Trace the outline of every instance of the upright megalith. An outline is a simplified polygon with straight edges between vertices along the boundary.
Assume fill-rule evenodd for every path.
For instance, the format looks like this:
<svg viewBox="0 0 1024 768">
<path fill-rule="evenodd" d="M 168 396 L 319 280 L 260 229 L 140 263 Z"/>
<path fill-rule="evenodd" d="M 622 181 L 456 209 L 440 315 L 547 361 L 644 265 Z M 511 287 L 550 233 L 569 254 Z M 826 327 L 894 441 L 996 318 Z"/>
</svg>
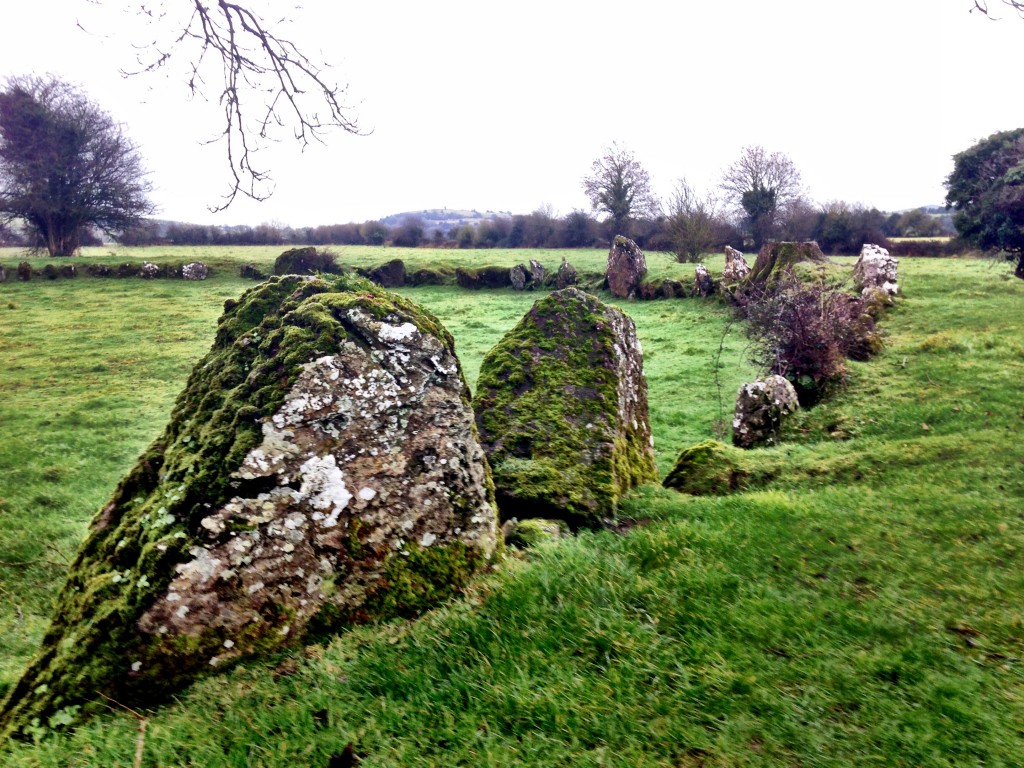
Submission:
<svg viewBox="0 0 1024 768">
<path fill-rule="evenodd" d="M 578 278 L 578 273 L 574 266 L 564 258 L 555 274 L 555 283 L 558 291 L 576 285 Z"/>
<path fill-rule="evenodd" d="M 162 436 L 145 452 L 95 519 L 70 571 L 41 650 L 0 708 L 0 735 L 13 735 L 79 721 L 103 695 L 126 706 L 147 706 L 202 675 L 222 670 L 234 662 L 378 617 L 414 615 L 460 589 L 491 558 L 498 541 L 493 491 L 451 337 L 435 318 L 408 301 L 359 278 L 322 279 L 287 276 L 262 283 L 225 307 L 211 351 L 196 365 Z"/>
<path fill-rule="evenodd" d="M 746 278 L 748 282 L 764 284 L 768 282 L 777 281 L 782 273 L 791 272 L 799 265 L 823 265 L 831 263 L 822 252 L 816 242 L 809 241 L 805 242 L 776 242 L 766 243 L 761 249 Z"/>
<path fill-rule="evenodd" d="M 633 486 L 657 480 L 648 414 L 647 389 L 641 348 L 632 319 L 577 288 L 566 288 L 539 300 L 515 327 L 484 358 L 473 404 L 480 436 L 492 468 L 501 519 L 549 518 L 564 520 L 573 526 L 600 527 L 614 520 L 619 498 Z"/>
<path fill-rule="evenodd" d="M 853 277 L 855 288 L 861 291 L 863 295 L 868 296 L 877 291 L 882 291 L 888 296 L 894 296 L 898 294 L 898 259 L 890 254 L 888 250 L 873 244 L 864 244 L 853 270 Z"/>
<path fill-rule="evenodd" d="M 751 268 L 746 261 L 742 253 L 730 246 L 726 245 L 724 249 L 724 265 L 722 273 L 722 278 L 723 282 L 737 282 L 743 280 L 749 273 Z"/>
<path fill-rule="evenodd" d="M 614 239 L 608 255 L 607 266 L 607 276 L 608 288 L 612 295 L 618 298 L 635 298 L 640 285 L 647 272 L 647 267 L 645 257 L 642 251 L 634 241 L 622 235 L 617 235 Z"/>
</svg>

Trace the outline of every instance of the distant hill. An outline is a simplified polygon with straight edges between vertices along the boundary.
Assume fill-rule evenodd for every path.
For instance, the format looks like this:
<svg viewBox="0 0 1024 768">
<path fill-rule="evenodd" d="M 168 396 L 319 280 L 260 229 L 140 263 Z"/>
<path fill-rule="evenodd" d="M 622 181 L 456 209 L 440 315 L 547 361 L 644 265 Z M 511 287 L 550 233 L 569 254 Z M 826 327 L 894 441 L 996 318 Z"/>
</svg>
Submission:
<svg viewBox="0 0 1024 768">
<path fill-rule="evenodd" d="M 390 228 L 401 226 L 407 219 L 418 219 L 423 223 L 424 231 L 429 233 L 436 229 L 446 232 L 460 227 L 466 224 L 477 226 L 480 222 L 502 218 L 509 218 L 513 215 L 509 212 L 501 212 L 451 209 L 444 208 L 402 212 L 390 215 L 379 220 Z"/>
</svg>

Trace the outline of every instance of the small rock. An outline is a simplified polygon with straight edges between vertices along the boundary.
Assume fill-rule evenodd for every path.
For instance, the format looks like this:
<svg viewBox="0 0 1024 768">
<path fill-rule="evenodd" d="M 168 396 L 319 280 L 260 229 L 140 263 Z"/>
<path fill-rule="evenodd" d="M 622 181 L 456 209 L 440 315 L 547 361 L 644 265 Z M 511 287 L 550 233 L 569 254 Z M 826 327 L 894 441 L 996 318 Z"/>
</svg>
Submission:
<svg viewBox="0 0 1024 768">
<path fill-rule="evenodd" d="M 665 478 L 662 486 L 695 496 L 724 495 L 736 490 L 742 482 L 744 474 L 740 467 L 736 449 L 714 440 L 707 440 L 682 451 L 670 473 Z"/>
<path fill-rule="evenodd" d="M 570 535 L 569 529 L 563 521 L 534 518 L 521 521 L 511 518 L 502 527 L 502 532 L 506 546 L 522 549 L 532 548 L 544 542 L 559 539 Z"/>
<path fill-rule="evenodd" d="M 704 297 L 709 297 L 715 293 L 715 284 L 710 274 L 705 265 L 701 264 L 697 264 L 695 268 L 694 285 L 694 293 L 699 296 Z"/>
<path fill-rule="evenodd" d="M 576 269 L 564 258 L 556 274 L 556 285 L 558 290 L 560 290 L 576 285 L 578 277 Z"/>
<path fill-rule="evenodd" d="M 209 271 L 208 266 L 201 262 L 192 262 L 186 264 L 181 267 L 181 278 L 187 280 L 203 280 L 207 279 Z"/>
<path fill-rule="evenodd" d="M 771 375 L 763 379 L 741 386 L 737 396 L 733 424 L 733 445 L 742 448 L 750 448 L 762 445 L 771 445 L 778 441 L 784 419 L 799 408 L 797 393 L 791 382 L 779 375 Z"/>
</svg>

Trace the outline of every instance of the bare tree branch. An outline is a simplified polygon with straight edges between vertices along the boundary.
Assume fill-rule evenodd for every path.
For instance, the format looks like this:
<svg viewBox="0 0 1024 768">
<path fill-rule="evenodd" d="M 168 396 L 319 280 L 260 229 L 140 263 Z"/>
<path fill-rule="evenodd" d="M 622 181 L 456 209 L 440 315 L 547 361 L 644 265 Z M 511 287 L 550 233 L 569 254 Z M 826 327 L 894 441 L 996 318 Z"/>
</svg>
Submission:
<svg viewBox="0 0 1024 768">
<path fill-rule="evenodd" d="M 988 0 L 974 0 L 974 7 L 970 9 L 971 12 L 978 11 L 983 15 L 993 20 L 998 20 L 998 17 L 994 16 L 990 10 Z M 1002 3 L 1012 9 L 1022 18 L 1024 18 L 1024 0 L 1002 0 Z"/>
<path fill-rule="evenodd" d="M 217 100 L 224 113 L 223 129 L 209 143 L 224 142 L 231 176 L 231 189 L 214 211 L 226 209 L 239 194 L 259 201 L 267 198 L 274 192 L 270 172 L 256 163 L 256 156 L 268 141 L 274 141 L 276 128 L 290 127 L 294 137 L 304 148 L 314 141 L 323 143 L 325 134 L 334 128 L 358 135 L 364 134 L 344 100 L 346 89 L 328 80 L 324 72 L 328 65 L 315 63 L 298 45 L 267 22 L 247 4 L 225 0 L 173 0 L 189 4 L 188 18 L 170 27 L 176 30 L 168 42 L 155 41 L 138 47 L 137 69 L 122 71 L 127 76 L 154 72 L 168 66 L 174 56 L 187 55 L 187 86 L 191 95 L 206 98 L 207 88 L 219 89 Z M 163 3 L 138 5 L 136 13 L 152 24 L 160 36 L 171 25 Z M 220 85 L 210 86 L 204 74 L 210 76 L 220 66 Z"/>
</svg>

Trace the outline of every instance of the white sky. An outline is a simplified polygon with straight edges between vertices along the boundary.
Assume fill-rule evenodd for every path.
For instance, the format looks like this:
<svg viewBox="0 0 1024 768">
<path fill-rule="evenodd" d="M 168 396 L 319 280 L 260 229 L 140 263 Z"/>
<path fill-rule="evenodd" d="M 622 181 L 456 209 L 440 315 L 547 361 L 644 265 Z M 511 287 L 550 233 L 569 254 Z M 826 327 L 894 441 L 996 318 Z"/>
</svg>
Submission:
<svg viewBox="0 0 1024 768">
<path fill-rule="evenodd" d="M 701 191 L 711 189 L 744 146 L 756 144 L 791 156 L 815 202 L 840 199 L 892 210 L 942 202 L 952 155 L 994 132 L 1024 126 L 1018 71 L 1024 39 L 1024 22 L 994 0 L 1001 22 L 968 12 L 974 0 L 589 0 L 520 0 L 511 4 L 483 0 L 387 1 L 308 0 L 296 11 L 287 3 L 256 0 L 252 5 L 292 19 L 289 37 L 332 64 L 334 79 L 347 84 L 360 123 L 374 132 L 363 138 L 339 132 L 304 152 L 290 140 L 264 153 L 276 183 L 276 193 L 263 204 L 240 200 L 216 216 L 208 210 L 227 189 L 228 177 L 222 146 L 201 144 L 220 130 L 218 105 L 190 100 L 180 70 L 125 79 L 118 72 L 134 63 L 133 44 L 145 43 L 149 33 L 132 10 L 142 1 L 22 0 L 5 4 L 0 37 L 0 76 L 48 72 L 75 83 L 125 126 L 147 161 L 161 218 L 225 224 L 273 222 L 297 226 L 359 221 L 422 208 L 445 207 L 525 213 L 548 204 L 560 215 L 588 205 L 580 184 L 593 159 L 614 139 L 629 146 L 648 171 L 658 192 L 666 196 L 682 175 Z M 162 0 L 173 16 L 188 0 Z"/>
</svg>

